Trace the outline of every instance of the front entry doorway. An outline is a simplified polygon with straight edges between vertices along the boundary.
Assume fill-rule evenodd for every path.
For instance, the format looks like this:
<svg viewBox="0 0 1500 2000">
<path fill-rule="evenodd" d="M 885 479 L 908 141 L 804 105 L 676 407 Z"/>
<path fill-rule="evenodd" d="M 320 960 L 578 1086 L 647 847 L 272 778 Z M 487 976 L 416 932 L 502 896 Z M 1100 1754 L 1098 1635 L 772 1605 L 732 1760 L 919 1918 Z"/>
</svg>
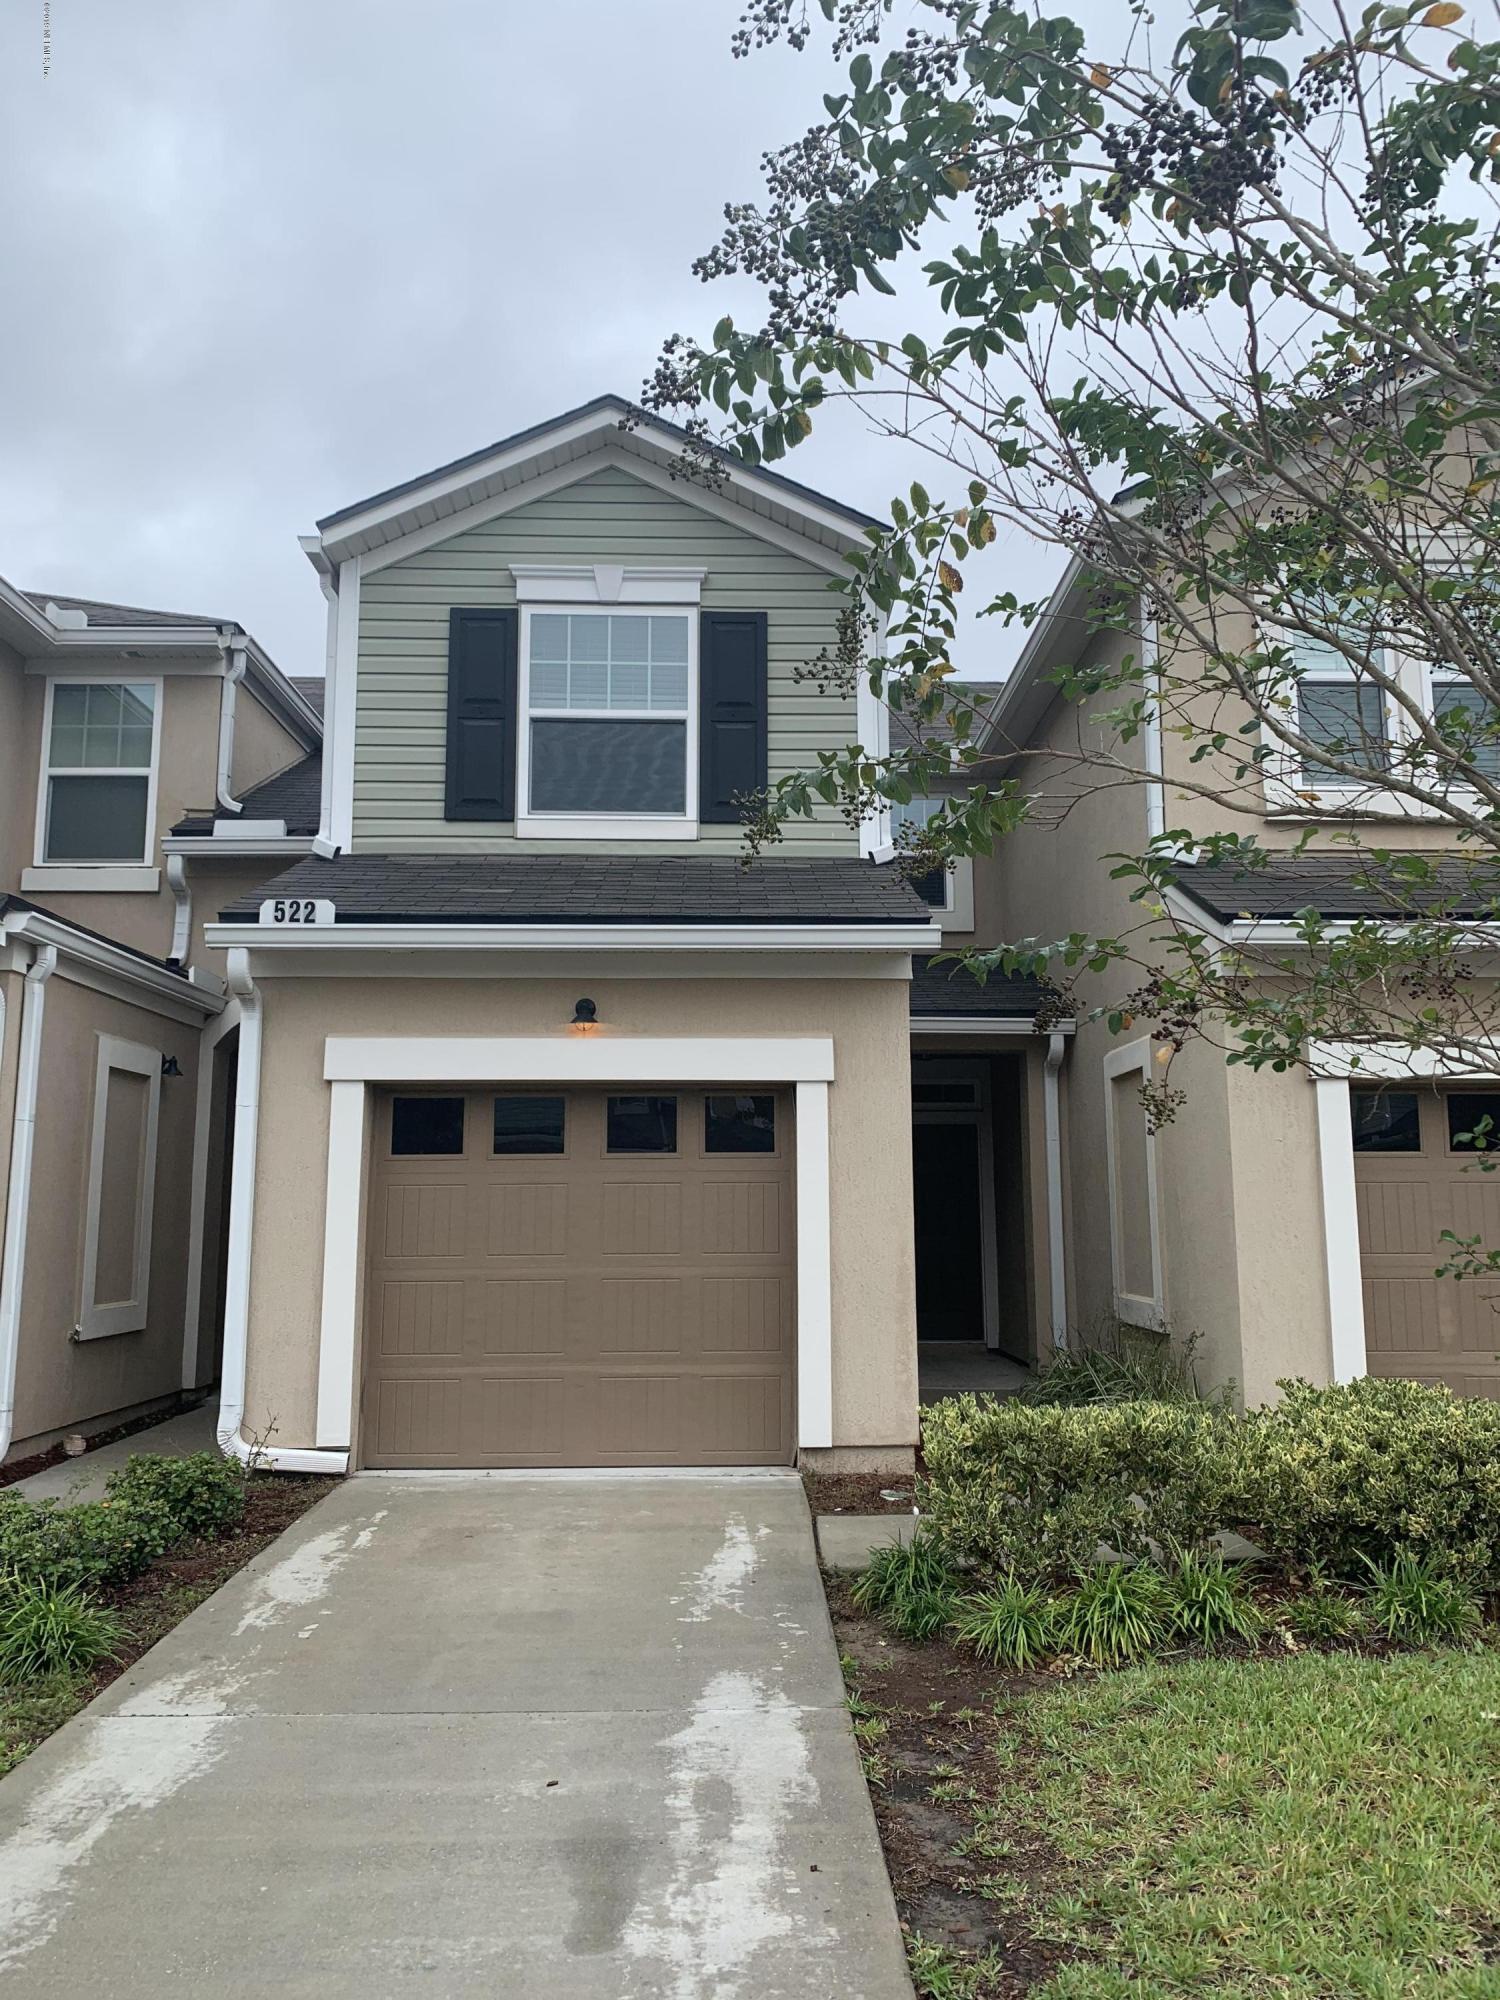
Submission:
<svg viewBox="0 0 1500 2000">
<path fill-rule="evenodd" d="M 929 1342 L 973 1342 L 994 1350 L 999 1345 L 999 1300 L 993 1128 L 989 1067 L 986 1062 L 925 1058 L 914 1064 L 912 1085 L 915 1241 L 918 1339 Z"/>
</svg>

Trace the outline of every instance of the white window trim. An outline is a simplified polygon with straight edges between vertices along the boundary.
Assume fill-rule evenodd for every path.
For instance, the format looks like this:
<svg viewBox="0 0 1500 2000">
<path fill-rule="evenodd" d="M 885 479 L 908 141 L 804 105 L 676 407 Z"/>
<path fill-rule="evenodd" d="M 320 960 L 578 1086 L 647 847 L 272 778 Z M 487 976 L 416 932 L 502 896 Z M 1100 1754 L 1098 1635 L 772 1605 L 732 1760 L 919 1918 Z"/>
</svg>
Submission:
<svg viewBox="0 0 1500 2000">
<path fill-rule="evenodd" d="M 1267 813 L 1281 819 L 1317 820 L 1354 811 L 1374 818 L 1428 820 L 1438 816 L 1435 808 L 1391 790 L 1341 781 L 1336 778 L 1314 779 L 1303 775 L 1300 758 L 1267 728 L 1262 729 L 1262 741 L 1272 752 L 1263 769 Z M 1464 675 L 1436 672 L 1428 662 L 1388 647 L 1382 650 L 1388 670 L 1404 694 L 1430 719 L 1437 715 L 1437 687 L 1448 681 L 1460 686 L 1473 686 Z M 1396 751 L 1412 742 L 1416 732 L 1411 717 L 1396 699 L 1381 689 L 1388 744 Z M 1274 626 L 1266 631 L 1269 641 L 1294 648 L 1298 635 Z M 1308 675 L 1312 681 L 1354 679 L 1353 669 L 1342 675 L 1333 670 Z M 1471 787 L 1454 786 L 1453 797 L 1470 802 L 1478 796 Z M 1291 714 L 1295 725 L 1297 710 L 1295 700 Z"/>
<path fill-rule="evenodd" d="M 1144 1082 L 1151 1075 L 1152 1045 L 1149 1037 L 1107 1050 L 1103 1058 L 1106 1160 L 1108 1184 L 1111 1267 L 1115 1314 L 1127 1324 L 1162 1331 L 1166 1323 L 1160 1230 L 1156 1136 L 1148 1127 L 1145 1135 L 1148 1220 L 1152 1291 L 1149 1297 L 1128 1293 L 1124 1287 L 1121 1225 L 1113 1083 L 1118 1077 L 1139 1074 Z"/>
<path fill-rule="evenodd" d="M 386 1082 L 581 1085 L 605 1082 L 791 1084 L 795 1089 L 795 1156 L 797 1353 L 796 1364 L 798 1448 L 825 1448 L 833 1445 L 831 1195 L 828 1098 L 835 1056 L 831 1037 L 732 1038 L 560 1037 L 327 1037 L 323 1074 L 332 1087 L 327 1164 L 323 1279 L 315 1443 L 321 1450 L 352 1451 L 357 1403 L 362 1218 L 366 1207 L 368 1092 Z M 249 1220 L 242 1217 L 243 1239 L 231 1251 L 249 1269 Z"/>
<path fill-rule="evenodd" d="M 47 871 L 45 877 L 32 883 L 37 888 L 97 890 L 103 892 L 155 888 L 158 882 L 141 880 L 144 873 L 156 873 L 151 860 L 156 850 L 156 821 L 163 710 L 163 677 L 159 674 L 136 674 L 79 670 L 48 675 L 45 693 L 34 833 L 34 868 Z M 150 686 L 153 690 L 153 723 L 151 757 L 148 767 L 144 850 L 138 862 L 123 858 L 99 862 L 49 861 L 46 848 L 50 779 L 54 775 L 50 760 L 54 693 L 59 683 L 111 686 Z M 142 775 L 140 768 L 95 767 L 78 773 L 71 767 L 59 767 L 66 775 Z M 73 878 L 65 882 L 59 879 L 58 870 Z"/>
<path fill-rule="evenodd" d="M 530 805 L 530 751 L 533 716 L 531 700 L 531 621 L 535 612 L 608 616 L 609 602 L 551 599 L 522 602 L 520 615 L 516 765 L 516 837 L 559 840 L 602 840 L 683 841 L 697 838 L 699 775 L 699 621 L 689 606 L 671 601 L 631 602 L 630 614 L 684 617 L 688 633 L 687 705 L 685 711 L 635 711 L 576 709 L 537 711 L 541 720 L 649 720 L 682 722 L 685 736 L 685 811 L 679 815 L 637 814 L 592 814 L 532 812 Z"/>
<path fill-rule="evenodd" d="M 80 1341 L 139 1331 L 147 1325 L 158 1139 L 162 1052 L 115 1036 L 99 1034 L 98 1041 L 87 1187 L 81 1301 L 75 1335 Z M 141 1177 L 137 1190 L 132 1296 L 127 1300 L 99 1304 L 96 1299 L 100 1215 L 102 1202 L 109 1078 L 113 1071 L 133 1072 L 147 1078 L 147 1104 Z"/>
<path fill-rule="evenodd" d="M 96 864 L 66 863 L 43 863 L 21 870 L 20 889 L 24 895 L 32 892 L 137 893 L 154 893 L 159 891 L 161 872 L 155 865 L 120 863 Z"/>
</svg>

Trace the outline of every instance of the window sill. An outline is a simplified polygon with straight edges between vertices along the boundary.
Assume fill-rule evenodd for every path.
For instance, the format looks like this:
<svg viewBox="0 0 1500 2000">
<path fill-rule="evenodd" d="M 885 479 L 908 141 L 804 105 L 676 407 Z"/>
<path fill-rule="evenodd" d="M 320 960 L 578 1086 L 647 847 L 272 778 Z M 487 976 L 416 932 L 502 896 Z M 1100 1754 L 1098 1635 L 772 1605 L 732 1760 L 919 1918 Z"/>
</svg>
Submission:
<svg viewBox="0 0 1500 2000">
<path fill-rule="evenodd" d="M 22 870 L 20 892 L 156 893 L 160 886 L 160 870 L 153 866 L 137 864 L 77 864 L 45 863 Z"/>
<path fill-rule="evenodd" d="M 516 838 L 529 840 L 594 841 L 604 840 L 689 841 L 699 838 L 699 826 L 695 819 L 641 815 L 614 815 L 587 817 L 540 815 L 521 815 L 516 820 Z"/>
</svg>

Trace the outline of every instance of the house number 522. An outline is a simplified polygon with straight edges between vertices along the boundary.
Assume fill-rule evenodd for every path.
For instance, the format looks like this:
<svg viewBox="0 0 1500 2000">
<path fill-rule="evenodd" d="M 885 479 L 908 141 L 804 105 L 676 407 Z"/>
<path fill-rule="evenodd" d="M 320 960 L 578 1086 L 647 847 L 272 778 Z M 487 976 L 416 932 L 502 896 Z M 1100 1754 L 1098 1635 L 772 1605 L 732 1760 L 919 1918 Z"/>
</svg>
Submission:
<svg viewBox="0 0 1500 2000">
<path fill-rule="evenodd" d="M 292 925 L 303 926 L 331 924 L 334 920 L 334 907 L 330 898 L 277 897 L 264 900 L 260 906 L 259 917 L 260 924 L 281 926 Z"/>
</svg>

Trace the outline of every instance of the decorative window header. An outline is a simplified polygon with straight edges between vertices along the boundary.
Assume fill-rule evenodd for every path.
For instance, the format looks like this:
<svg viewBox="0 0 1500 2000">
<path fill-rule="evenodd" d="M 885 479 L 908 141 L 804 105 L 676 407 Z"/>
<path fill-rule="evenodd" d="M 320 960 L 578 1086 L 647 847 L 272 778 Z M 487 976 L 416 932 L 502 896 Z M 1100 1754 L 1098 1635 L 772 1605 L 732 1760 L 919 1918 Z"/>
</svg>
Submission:
<svg viewBox="0 0 1500 2000">
<path fill-rule="evenodd" d="M 655 605 L 698 604 L 706 571 L 700 568 L 597 564 L 593 565 L 511 565 L 518 603 Z"/>
</svg>

